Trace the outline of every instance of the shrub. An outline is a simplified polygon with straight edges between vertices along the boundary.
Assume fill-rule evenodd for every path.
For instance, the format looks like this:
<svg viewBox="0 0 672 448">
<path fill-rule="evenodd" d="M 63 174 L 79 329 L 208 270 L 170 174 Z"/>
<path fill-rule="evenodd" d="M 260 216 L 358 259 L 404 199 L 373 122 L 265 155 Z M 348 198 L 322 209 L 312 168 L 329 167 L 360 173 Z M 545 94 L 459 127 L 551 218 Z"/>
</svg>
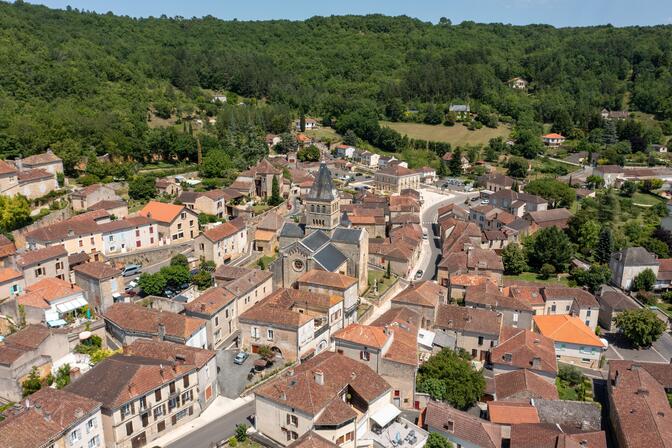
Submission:
<svg viewBox="0 0 672 448">
<path fill-rule="evenodd" d="M 248 428 L 246 424 L 237 424 L 235 430 L 235 439 L 240 442 L 244 442 L 247 438 L 247 430 Z"/>
</svg>

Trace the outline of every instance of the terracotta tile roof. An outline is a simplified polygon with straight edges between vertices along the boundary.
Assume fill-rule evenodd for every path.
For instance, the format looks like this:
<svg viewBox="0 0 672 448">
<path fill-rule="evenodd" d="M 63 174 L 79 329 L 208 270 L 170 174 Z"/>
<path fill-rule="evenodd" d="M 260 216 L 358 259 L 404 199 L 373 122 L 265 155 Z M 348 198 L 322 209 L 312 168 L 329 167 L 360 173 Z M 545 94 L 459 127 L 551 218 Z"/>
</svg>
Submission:
<svg viewBox="0 0 672 448">
<path fill-rule="evenodd" d="M 18 256 L 16 262 L 18 267 L 24 269 L 29 266 L 59 257 L 67 257 L 68 253 L 63 245 L 55 245 L 40 249 L 26 252 Z"/>
<path fill-rule="evenodd" d="M 0 174 L 13 174 L 17 173 L 17 169 L 11 164 L 3 160 L 0 160 Z"/>
<path fill-rule="evenodd" d="M 286 448 L 336 448 L 339 446 L 334 443 L 327 440 L 311 430 L 307 432 L 292 443 Z"/>
<path fill-rule="evenodd" d="M 268 280 L 273 276 L 272 272 L 269 270 L 252 269 L 233 280 L 221 285 L 230 292 L 239 297 L 256 288 Z"/>
<path fill-rule="evenodd" d="M 378 171 L 378 173 L 386 175 L 395 176 L 399 177 L 400 176 L 417 175 L 418 173 L 416 171 L 409 169 L 397 164 L 390 166 Z"/>
<path fill-rule="evenodd" d="M 562 342 L 599 347 L 603 347 L 603 344 L 593 331 L 581 321 L 581 319 L 575 316 L 563 315 L 537 315 L 533 317 L 535 325 L 541 334 L 557 342 Z"/>
<path fill-rule="evenodd" d="M 83 252 L 79 252 L 81 253 L 77 253 L 69 255 L 68 256 L 68 261 L 70 266 L 72 267 L 78 264 L 86 262 L 90 259 L 89 255 Z"/>
<path fill-rule="evenodd" d="M 127 217 L 123 219 L 120 219 L 101 224 L 98 226 L 98 230 L 104 234 L 109 233 L 120 231 L 133 229 L 138 228 L 144 226 L 148 226 L 156 222 L 151 219 L 147 218 L 143 216 L 134 216 L 132 217 Z"/>
<path fill-rule="evenodd" d="M 185 374 L 194 370 L 194 365 L 182 365 L 178 363 L 170 363 L 164 360 L 133 356 L 128 356 L 119 354 L 108 358 L 99 363 L 85 374 L 71 382 L 64 390 L 85 397 L 102 402 L 103 409 L 114 410 L 118 408 L 123 404 L 146 394 L 181 377 Z"/>
<path fill-rule="evenodd" d="M 322 425 L 337 426 L 349 421 L 353 421 L 357 418 L 357 414 L 349 405 L 344 402 L 340 396 L 336 395 L 327 405 L 319 417 L 314 424 L 317 425 Z"/>
<path fill-rule="evenodd" d="M 213 287 L 204 292 L 198 297 L 184 306 L 186 312 L 202 315 L 213 315 L 221 310 L 235 299 L 235 295 L 222 287 Z"/>
<path fill-rule="evenodd" d="M 328 287 L 334 289 L 345 290 L 356 284 L 357 284 L 357 279 L 352 277 L 335 272 L 330 272 L 313 269 L 300 276 L 297 280 L 298 283 L 304 283 Z"/>
<path fill-rule="evenodd" d="M 54 178 L 54 174 L 50 172 L 43 169 L 33 169 L 25 171 L 19 171 L 18 176 L 19 183 L 26 182 L 30 182 L 35 180 L 46 179 Z"/>
<path fill-rule="evenodd" d="M 410 286 L 391 299 L 392 303 L 398 303 L 435 308 L 443 299 L 447 297 L 447 289 L 432 281 L 423 281 Z"/>
<path fill-rule="evenodd" d="M 658 259 L 659 265 L 659 270 L 657 276 L 657 280 L 668 281 L 672 280 L 672 258 L 668 258 L 666 259 Z"/>
<path fill-rule="evenodd" d="M 121 275 L 121 271 L 105 263 L 99 262 L 91 262 L 80 264 L 72 269 L 77 273 L 83 274 L 89 277 L 101 280 L 117 277 Z"/>
<path fill-rule="evenodd" d="M 485 284 L 486 283 L 497 284 L 497 278 L 495 274 L 487 272 L 475 274 L 452 274 L 450 277 L 450 282 L 451 286 L 462 287 L 467 287 Z"/>
<path fill-rule="evenodd" d="M 389 310 L 382 315 L 370 325 L 383 328 L 387 327 L 393 335 L 393 339 L 391 344 L 383 356 L 383 358 L 396 362 L 413 366 L 417 366 L 419 361 L 418 354 L 417 345 L 419 322 L 420 318 L 417 313 L 405 307 L 396 307 Z"/>
<path fill-rule="evenodd" d="M 583 289 L 579 288 L 564 287 L 558 286 L 554 286 L 550 287 L 544 287 L 541 291 L 546 300 L 550 300 L 573 299 L 576 304 L 581 308 L 598 308 L 599 304 L 593 295 L 589 292 Z"/>
<path fill-rule="evenodd" d="M 542 286 L 524 285 L 516 284 L 509 286 L 509 295 L 517 299 L 525 302 L 533 306 L 543 306 L 545 302 L 544 301 L 541 291 Z M 507 285 L 506 280 L 503 284 Z"/>
<path fill-rule="evenodd" d="M 560 134 L 556 133 L 550 133 L 545 135 L 542 137 L 549 139 L 560 139 L 565 137 Z"/>
<path fill-rule="evenodd" d="M 499 334 L 501 325 L 501 317 L 498 313 L 489 310 L 470 308 L 460 306 L 440 304 L 438 308 L 435 323 L 435 327 L 466 332 L 471 332 L 488 335 L 496 338 Z"/>
<path fill-rule="evenodd" d="M 12 268 L 0 268 L 0 283 L 3 283 L 18 279 L 22 277 L 24 275 L 20 272 L 19 272 Z"/>
<path fill-rule="evenodd" d="M 269 296 L 264 299 L 242 314 L 238 317 L 241 322 L 263 322 L 267 324 L 272 324 L 283 327 L 295 329 L 314 319 L 314 317 L 294 309 L 297 308 L 307 308 L 317 312 L 327 314 L 330 307 L 343 300 L 342 297 L 321 294 L 299 290 L 282 288 L 275 291 Z"/>
<path fill-rule="evenodd" d="M 4 345 L 7 346 L 24 350 L 36 350 L 52 333 L 45 325 L 30 324 L 18 331 L 5 337 Z"/>
<path fill-rule="evenodd" d="M 385 345 L 389 337 L 382 327 L 377 327 L 353 323 L 332 335 L 333 339 L 351 342 L 356 344 L 378 349 L 382 349 Z"/>
<path fill-rule="evenodd" d="M 166 361 L 170 365 L 176 364 L 187 365 L 200 369 L 216 356 L 215 351 L 198 348 L 166 341 L 136 339 L 132 344 L 125 346 L 123 350 L 125 355 L 134 356 Z"/>
<path fill-rule="evenodd" d="M 664 387 L 645 369 L 632 364 L 628 367 L 617 363 L 612 366 L 610 362 L 609 383 L 610 402 L 615 418 L 613 424 L 623 438 L 622 442 L 624 447 L 632 448 L 639 447 L 643 448 L 654 447 L 672 447 L 672 415 Z"/>
<path fill-rule="evenodd" d="M 508 402 L 492 401 L 488 403 L 488 408 L 489 420 L 492 422 L 507 425 L 511 425 L 527 423 L 539 423 L 539 417 L 536 408 L 528 403 Z"/>
<path fill-rule="evenodd" d="M 127 203 L 122 200 L 105 200 L 95 203 L 86 210 L 92 211 L 97 210 L 109 210 L 122 207 L 127 207 Z"/>
<path fill-rule="evenodd" d="M 453 408 L 445 403 L 430 401 L 427 406 L 425 417 L 425 423 L 430 429 L 452 435 L 457 438 L 470 443 L 480 448 L 501 448 L 502 444 L 502 427 L 498 425 Z M 447 428 L 452 425 L 452 431 Z"/>
<path fill-rule="evenodd" d="M 284 218 L 277 213 L 271 212 L 266 215 L 257 226 L 257 230 L 258 229 L 269 231 L 278 232 L 282 227 L 284 223 Z"/>
<path fill-rule="evenodd" d="M 500 341 L 498 345 L 491 349 L 491 362 L 495 364 L 501 364 L 519 368 L 536 370 L 554 374 L 557 372 L 557 365 L 554 341 L 551 339 L 540 334 L 524 329 L 511 329 L 508 336 L 504 330 L 500 335 Z M 535 362 L 538 363 L 535 368 Z"/>
<path fill-rule="evenodd" d="M 50 308 L 50 302 L 75 294 L 82 293 L 82 289 L 78 286 L 57 278 L 48 277 L 26 288 L 25 293 L 18 296 L 19 304 L 32 307 L 46 309 Z"/>
<path fill-rule="evenodd" d="M 552 223 L 556 221 L 560 221 L 559 227 L 563 228 L 567 226 L 567 221 L 573 216 L 571 212 L 564 208 L 556 208 L 558 209 L 553 209 L 541 211 L 537 211 L 527 212 L 531 220 L 542 227 L 552 225 Z"/>
<path fill-rule="evenodd" d="M 159 324 L 163 324 L 165 328 L 165 334 L 169 337 L 174 337 L 185 341 L 188 339 L 205 325 L 205 321 L 201 319 L 186 316 L 169 312 L 159 311 L 134 304 L 126 303 L 116 303 L 107 309 L 103 317 L 107 321 L 111 322 L 123 330 L 129 332 L 142 333 L 150 335 L 158 335 L 159 328 Z"/>
<path fill-rule="evenodd" d="M 555 425 L 544 423 L 525 423 L 511 426 L 511 447 L 520 448 L 607 448 L 606 437 L 604 431 L 581 432 L 574 434 L 568 434 L 564 433 Z"/>
<path fill-rule="evenodd" d="M 534 398 L 532 399 L 542 398 L 552 400 L 558 400 L 558 393 L 554 383 L 550 382 L 538 375 L 526 369 L 521 369 L 497 375 L 494 377 L 496 399 L 499 401 L 508 399 L 513 400 L 525 399 Z"/>
<path fill-rule="evenodd" d="M 179 216 L 182 211 L 188 210 L 184 206 L 159 202 L 157 201 L 151 201 L 145 205 L 141 211 L 140 209 L 139 215 L 150 218 L 161 223 L 171 223 Z"/>
<path fill-rule="evenodd" d="M 630 369 L 634 365 L 638 366 L 645 370 L 658 382 L 666 389 L 672 389 L 672 364 L 666 363 L 638 362 L 640 361 L 610 360 L 609 365 L 614 374 L 617 370 Z"/>
<path fill-rule="evenodd" d="M 15 244 L 4 235 L 0 235 L 0 258 L 3 258 L 12 255 L 16 254 L 16 248 Z"/>
<path fill-rule="evenodd" d="M 78 237 L 83 235 L 94 234 L 98 232 L 98 224 L 96 221 L 109 216 L 109 213 L 105 210 L 97 210 L 88 212 L 73 217 L 65 221 L 60 222 L 28 232 L 26 235 L 26 240 L 32 240 L 46 243 Z"/>
<path fill-rule="evenodd" d="M 81 422 L 87 419 L 101 407 L 101 403 L 63 390 L 56 390 L 47 386 L 30 395 L 30 408 L 21 405 L 11 408 L 2 414 L 6 417 L 0 424 L 0 445 L 4 448 L 15 448 L 42 447 L 51 446 L 51 442 L 65 436 L 67 432 Z"/>
<path fill-rule="evenodd" d="M 51 151 L 47 151 L 47 152 L 26 157 L 21 160 L 24 165 L 32 165 L 45 164 L 63 161 Z"/>
<path fill-rule="evenodd" d="M 203 231 L 203 236 L 214 243 L 233 236 L 241 230 L 236 226 L 230 222 L 225 222 L 204 232 Z"/>
<path fill-rule="evenodd" d="M 347 387 L 351 388 L 359 396 L 369 404 L 391 389 L 390 385 L 366 365 L 334 352 L 325 351 L 296 367 L 292 373 L 288 373 L 256 389 L 256 395 L 284 406 L 296 408 L 311 416 L 316 416 L 331 403 L 333 399 Z M 323 385 L 318 384 L 315 378 L 315 371 L 323 373 Z"/>
<path fill-rule="evenodd" d="M 528 303 L 506 295 L 500 291 L 497 285 L 490 282 L 485 282 L 479 285 L 467 286 L 464 299 L 466 305 L 470 306 L 474 305 L 495 310 L 504 310 L 502 309 L 521 311 L 532 311 L 532 307 Z"/>
<path fill-rule="evenodd" d="M 98 183 L 99 184 L 93 184 L 75 191 L 71 193 L 71 197 L 76 198 L 85 198 L 92 194 L 93 194 L 102 189 L 109 190 L 111 189 L 106 186 L 102 185 Z"/>
<path fill-rule="evenodd" d="M 252 269 L 242 267 L 238 267 L 227 265 L 221 265 L 215 270 L 214 275 L 216 279 L 221 280 L 228 281 L 233 280 L 239 278 L 252 271 Z"/>
<path fill-rule="evenodd" d="M 256 230 L 254 234 L 254 240 L 257 241 L 261 241 L 268 242 L 273 240 L 277 236 L 275 232 L 271 231 L 261 230 Z"/>
</svg>

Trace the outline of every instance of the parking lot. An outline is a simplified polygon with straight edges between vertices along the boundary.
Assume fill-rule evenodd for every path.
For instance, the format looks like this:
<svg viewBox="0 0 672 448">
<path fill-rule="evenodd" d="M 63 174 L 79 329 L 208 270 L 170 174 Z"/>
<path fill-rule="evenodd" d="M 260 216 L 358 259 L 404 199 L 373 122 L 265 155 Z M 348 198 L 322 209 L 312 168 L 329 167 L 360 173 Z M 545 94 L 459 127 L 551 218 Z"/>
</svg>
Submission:
<svg viewBox="0 0 672 448">
<path fill-rule="evenodd" d="M 219 350 L 217 353 L 218 377 L 221 394 L 228 398 L 236 398 L 240 396 L 248 382 L 248 374 L 254 367 L 254 361 L 260 357 L 252 352 L 245 362 L 241 365 L 234 364 L 233 359 L 239 350 Z"/>
<path fill-rule="evenodd" d="M 672 336 L 668 333 L 664 333 L 659 340 L 654 343 L 652 347 L 645 349 L 636 349 L 630 344 L 618 333 L 606 333 L 602 336 L 609 342 L 609 347 L 605 353 L 606 360 L 631 360 L 644 362 L 665 363 L 670 362 L 670 343 L 672 343 Z"/>
</svg>

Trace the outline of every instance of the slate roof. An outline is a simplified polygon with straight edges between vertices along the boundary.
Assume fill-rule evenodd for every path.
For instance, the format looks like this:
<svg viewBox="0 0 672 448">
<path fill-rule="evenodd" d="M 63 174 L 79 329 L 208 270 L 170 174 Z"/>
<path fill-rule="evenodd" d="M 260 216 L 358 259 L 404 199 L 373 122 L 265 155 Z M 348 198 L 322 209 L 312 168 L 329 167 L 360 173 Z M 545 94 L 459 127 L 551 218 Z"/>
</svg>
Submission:
<svg viewBox="0 0 672 448">
<path fill-rule="evenodd" d="M 332 242 L 340 242 L 348 244 L 358 244 L 361 237 L 362 231 L 361 229 L 352 229 L 339 227 L 335 229 L 331 239 Z"/>
<path fill-rule="evenodd" d="M 326 270 L 332 272 L 337 270 L 348 259 L 337 247 L 332 244 L 328 244 L 322 249 L 313 256 L 313 259 L 318 263 Z"/>
<path fill-rule="evenodd" d="M 468 442 L 480 448 L 501 448 L 502 443 L 501 426 L 479 418 L 453 408 L 445 403 L 430 401 L 427 405 L 425 417 L 425 422 L 430 428 L 444 433 L 453 435 L 457 438 Z M 451 421 L 453 429 L 450 433 L 446 427 Z"/>
<path fill-rule="evenodd" d="M 639 305 L 635 301 L 619 290 L 609 287 L 603 286 L 601 293 L 598 300 L 600 304 L 605 304 L 615 311 L 621 311 L 633 309 L 638 309 Z"/>
<path fill-rule="evenodd" d="M 282 227 L 280 234 L 281 237 L 294 238 L 303 238 L 305 235 L 305 231 L 300 225 L 293 222 L 286 222 Z"/>
<path fill-rule="evenodd" d="M 255 392 L 257 396 L 288 407 L 297 409 L 311 416 L 317 415 L 331 403 L 344 388 L 349 387 L 362 399 L 369 404 L 391 389 L 389 384 L 366 365 L 334 352 L 325 351 L 307 361 L 302 363 L 293 370 L 258 388 Z M 315 379 L 315 371 L 323 372 L 324 384 L 320 386 Z"/>
<path fill-rule="evenodd" d="M 331 172 L 327 167 L 326 163 L 322 162 L 318 171 L 317 178 L 313 184 L 310 191 L 307 196 L 306 199 L 310 201 L 323 201 L 330 202 L 336 199 L 337 195 L 336 191 L 333 185 Z"/>
<path fill-rule="evenodd" d="M 315 252 L 329 242 L 330 240 L 329 236 L 320 230 L 316 230 L 301 240 L 301 244 L 308 248 L 311 252 Z"/>
<path fill-rule="evenodd" d="M 612 255 L 612 258 L 618 259 L 620 255 L 620 263 L 627 267 L 636 266 L 657 266 L 659 263 L 655 256 L 642 247 L 629 247 Z"/>
</svg>

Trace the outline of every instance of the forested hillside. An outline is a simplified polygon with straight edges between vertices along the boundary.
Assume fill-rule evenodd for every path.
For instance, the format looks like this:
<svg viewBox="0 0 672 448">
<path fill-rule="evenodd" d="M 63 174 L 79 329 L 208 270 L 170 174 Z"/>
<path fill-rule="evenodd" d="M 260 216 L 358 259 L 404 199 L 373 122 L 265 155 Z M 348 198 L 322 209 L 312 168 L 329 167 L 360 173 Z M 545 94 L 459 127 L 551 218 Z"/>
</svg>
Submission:
<svg viewBox="0 0 672 448">
<path fill-rule="evenodd" d="M 167 110 L 177 114 L 216 114 L 207 91 L 229 91 L 248 98 L 264 99 L 266 105 L 219 125 L 216 138 L 204 143 L 205 152 L 214 147 L 228 148 L 232 155 L 253 158 L 263 151 L 259 138 L 264 132 L 280 132 L 299 111 L 319 116 L 340 130 L 385 118 L 392 119 L 408 108 L 424 110 L 466 100 L 482 115 L 495 114 L 499 119 L 528 124 L 553 123 L 560 130 L 578 128 L 590 132 L 600 108 L 637 110 L 654 114 L 664 123 L 672 118 L 672 26 L 651 27 L 555 29 L 549 26 L 520 26 L 442 23 L 434 25 L 410 18 L 381 16 L 313 18 L 302 22 L 277 21 L 255 22 L 222 21 L 211 17 L 199 19 L 167 18 L 136 19 L 75 11 L 60 11 L 21 3 L 0 3 L 0 157 L 10 157 L 38 152 L 50 146 L 66 158 L 92 151 L 145 160 L 167 140 L 183 138 L 148 128 L 149 110 Z M 531 80 L 529 94 L 510 89 L 505 82 L 516 75 Z M 399 144 L 393 135 L 383 147 Z M 357 129 L 362 135 L 377 130 Z"/>
</svg>

